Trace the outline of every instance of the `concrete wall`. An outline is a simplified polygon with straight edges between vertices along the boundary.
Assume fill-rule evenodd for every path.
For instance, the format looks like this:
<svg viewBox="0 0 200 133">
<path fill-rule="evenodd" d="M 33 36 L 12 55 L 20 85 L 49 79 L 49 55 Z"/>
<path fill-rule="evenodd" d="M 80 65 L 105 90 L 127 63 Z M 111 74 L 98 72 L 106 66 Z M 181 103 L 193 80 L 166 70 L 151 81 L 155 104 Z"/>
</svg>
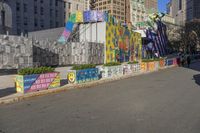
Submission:
<svg viewBox="0 0 200 133">
<path fill-rule="evenodd" d="M 4 69 L 9 68 L 15 69 L 23 67 L 29 67 L 33 66 L 33 57 L 32 48 L 33 44 L 32 40 L 23 37 L 11 36 L 2 36 L 1 34 L 0 39 L 0 69 Z"/>
<path fill-rule="evenodd" d="M 26 67 L 43 66 L 65 66 L 73 64 L 103 64 L 104 58 L 104 45 L 103 43 L 77 42 L 70 43 L 63 45 L 47 40 L 43 41 L 35 40 L 29 38 L 16 36 L 6 36 L 0 35 L 0 69 L 17 69 Z"/>
</svg>

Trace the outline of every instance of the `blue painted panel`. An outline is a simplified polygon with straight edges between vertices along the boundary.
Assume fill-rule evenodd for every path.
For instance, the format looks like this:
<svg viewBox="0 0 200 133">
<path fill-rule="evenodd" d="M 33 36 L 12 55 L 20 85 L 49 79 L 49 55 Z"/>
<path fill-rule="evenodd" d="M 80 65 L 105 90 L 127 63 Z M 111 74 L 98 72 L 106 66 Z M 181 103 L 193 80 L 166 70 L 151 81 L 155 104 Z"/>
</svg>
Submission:
<svg viewBox="0 0 200 133">
<path fill-rule="evenodd" d="M 84 22 L 90 22 L 90 11 L 84 11 L 83 15 L 84 17 Z"/>
<path fill-rule="evenodd" d="M 72 32 L 74 24 L 73 22 L 68 21 L 66 24 L 66 29 L 71 32 Z"/>
<path fill-rule="evenodd" d="M 99 78 L 99 72 L 97 68 L 92 68 L 94 69 L 90 69 L 78 70 L 76 74 L 76 79 L 78 83 L 87 82 L 93 80 L 98 80 Z"/>
<path fill-rule="evenodd" d="M 169 66 L 173 65 L 173 59 L 167 59 L 166 61 L 166 65 Z"/>
</svg>

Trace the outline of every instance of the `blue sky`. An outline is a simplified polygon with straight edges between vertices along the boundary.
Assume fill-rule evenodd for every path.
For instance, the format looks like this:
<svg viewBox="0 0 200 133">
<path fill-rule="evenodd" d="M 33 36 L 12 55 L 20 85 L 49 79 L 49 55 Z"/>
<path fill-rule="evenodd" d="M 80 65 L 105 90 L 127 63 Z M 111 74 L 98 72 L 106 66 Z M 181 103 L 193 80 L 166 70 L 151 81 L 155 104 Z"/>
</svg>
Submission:
<svg viewBox="0 0 200 133">
<path fill-rule="evenodd" d="M 166 4 L 170 1 L 168 0 L 158 0 L 158 8 L 160 12 L 165 12 L 166 10 Z"/>
</svg>

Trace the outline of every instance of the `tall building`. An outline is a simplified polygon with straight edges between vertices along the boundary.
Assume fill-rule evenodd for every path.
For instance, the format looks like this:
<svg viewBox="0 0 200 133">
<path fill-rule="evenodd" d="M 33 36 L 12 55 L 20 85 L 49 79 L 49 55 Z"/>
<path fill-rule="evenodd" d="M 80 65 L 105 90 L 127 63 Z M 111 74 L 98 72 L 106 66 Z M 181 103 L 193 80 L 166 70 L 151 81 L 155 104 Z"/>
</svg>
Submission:
<svg viewBox="0 0 200 133">
<path fill-rule="evenodd" d="M 120 22 L 125 22 L 125 16 L 126 18 L 125 11 L 126 13 L 125 8 L 126 0 L 96 0 L 95 5 L 95 9 L 98 10 L 106 11 L 117 18 Z"/>
<path fill-rule="evenodd" d="M 85 5 L 84 6 L 85 10 L 89 10 L 90 9 L 89 5 L 90 7 L 90 2 L 89 4 L 90 0 L 85 0 Z"/>
<path fill-rule="evenodd" d="M 86 7 L 84 6 L 87 4 L 87 0 L 64 0 L 66 5 L 66 13 L 67 11 L 66 18 L 66 22 L 71 14 L 76 12 L 77 11 L 84 11 Z"/>
<path fill-rule="evenodd" d="M 146 13 L 145 6 L 145 0 L 129 0 L 130 4 L 130 8 L 131 9 L 127 8 L 128 9 L 131 10 L 126 12 L 130 12 L 130 22 L 134 25 L 135 25 L 139 22 L 144 22 L 147 15 Z"/>
<path fill-rule="evenodd" d="M 171 0 L 168 4 L 167 2 L 167 9 L 166 13 L 171 16 L 172 16 L 172 4 Z"/>
<path fill-rule="evenodd" d="M 171 15 L 167 14 L 162 18 L 162 20 L 163 22 L 171 24 L 175 24 L 175 20 Z"/>
<path fill-rule="evenodd" d="M 184 25 L 186 21 L 186 0 L 172 0 L 168 3 L 167 8 L 168 8 L 167 10 L 168 14 L 169 14 L 175 19 L 175 23 L 178 25 Z"/>
<path fill-rule="evenodd" d="M 145 0 L 145 6 L 147 15 L 148 14 L 154 13 L 158 11 L 158 0 Z"/>
<path fill-rule="evenodd" d="M 4 4 L 3 5 L 4 15 L 1 14 L 0 20 L 1 22 L 0 26 L 1 28 L 0 32 L 4 34 L 7 30 L 10 34 L 19 35 L 23 33 L 23 34 L 27 34 L 29 32 L 33 31 L 46 29 L 60 27 L 64 26 L 65 20 L 65 5 L 63 1 L 61 0 L 5 0 Z M 1 25 L 4 23 L 6 25 Z"/>
<path fill-rule="evenodd" d="M 186 17 L 187 15 L 186 20 L 186 21 L 190 21 L 194 19 L 200 19 L 200 1 L 198 0 L 185 0 L 187 1 L 186 6 L 186 12 L 187 10 Z"/>
</svg>

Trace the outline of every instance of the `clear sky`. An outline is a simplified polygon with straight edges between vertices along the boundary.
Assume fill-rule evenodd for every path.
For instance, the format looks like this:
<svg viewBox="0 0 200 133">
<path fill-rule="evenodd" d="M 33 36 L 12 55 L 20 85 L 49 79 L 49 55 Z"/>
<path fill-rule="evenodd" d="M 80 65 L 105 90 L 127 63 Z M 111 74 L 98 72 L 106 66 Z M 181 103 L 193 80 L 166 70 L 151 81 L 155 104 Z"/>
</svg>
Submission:
<svg viewBox="0 0 200 133">
<path fill-rule="evenodd" d="M 168 0 L 158 0 L 158 8 L 160 12 L 165 12 L 166 10 L 166 4 L 170 1 Z"/>
</svg>

